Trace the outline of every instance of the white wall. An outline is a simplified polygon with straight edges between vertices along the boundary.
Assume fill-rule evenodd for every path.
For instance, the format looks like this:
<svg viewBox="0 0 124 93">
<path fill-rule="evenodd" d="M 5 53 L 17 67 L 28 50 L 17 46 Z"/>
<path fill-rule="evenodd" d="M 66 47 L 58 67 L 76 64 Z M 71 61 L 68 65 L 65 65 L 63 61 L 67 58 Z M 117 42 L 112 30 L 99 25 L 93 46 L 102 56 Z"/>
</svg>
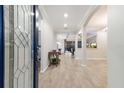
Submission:
<svg viewBox="0 0 124 93">
<path fill-rule="evenodd" d="M 108 67 L 108 87 L 124 87 L 124 6 L 108 6 L 108 64 L 109 62 Z"/>
<path fill-rule="evenodd" d="M 45 21 L 42 21 L 40 27 L 41 25 L 41 69 L 43 73 L 47 68 L 49 64 L 48 56 L 48 52 L 52 50 L 57 49 L 56 39 L 56 35 L 50 26 L 47 22 L 48 21 L 43 20 Z"/>
<path fill-rule="evenodd" d="M 107 58 L 107 31 L 103 30 L 99 31 L 97 33 L 97 48 L 96 49 L 94 48 L 86 48 L 87 59 L 90 60 L 106 60 Z"/>
</svg>

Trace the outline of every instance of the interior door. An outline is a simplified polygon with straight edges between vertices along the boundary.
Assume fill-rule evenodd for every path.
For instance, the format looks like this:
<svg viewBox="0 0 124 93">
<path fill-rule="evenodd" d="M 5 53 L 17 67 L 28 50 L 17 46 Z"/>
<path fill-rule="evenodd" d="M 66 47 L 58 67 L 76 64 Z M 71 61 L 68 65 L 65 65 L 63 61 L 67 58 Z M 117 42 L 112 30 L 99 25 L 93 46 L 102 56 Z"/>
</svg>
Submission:
<svg viewBox="0 0 124 93">
<path fill-rule="evenodd" d="M 32 51 L 33 33 L 32 35 L 33 29 L 33 17 L 31 14 L 33 11 L 33 7 L 31 6 L 4 6 L 5 16 L 4 21 L 5 19 L 5 33 L 5 56 L 6 54 L 5 61 L 5 79 L 6 77 L 5 83 L 6 87 L 24 88 L 33 87 L 33 55 Z"/>
</svg>

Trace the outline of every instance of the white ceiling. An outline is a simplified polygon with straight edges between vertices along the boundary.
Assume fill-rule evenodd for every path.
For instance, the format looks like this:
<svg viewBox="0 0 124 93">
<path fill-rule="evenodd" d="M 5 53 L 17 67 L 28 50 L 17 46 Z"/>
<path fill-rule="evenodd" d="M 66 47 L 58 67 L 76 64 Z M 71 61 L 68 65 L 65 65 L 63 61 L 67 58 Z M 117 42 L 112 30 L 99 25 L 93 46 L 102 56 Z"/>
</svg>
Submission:
<svg viewBox="0 0 124 93">
<path fill-rule="evenodd" d="M 96 31 L 101 29 L 107 26 L 107 6 L 100 6 L 99 8 L 91 18 L 86 27 L 87 31 Z"/>
<path fill-rule="evenodd" d="M 59 32 L 72 32 L 79 31 L 80 27 L 80 25 L 81 21 L 85 15 L 85 14 L 90 7 L 91 6 L 85 5 L 67 5 L 69 6 L 63 5 L 64 6 L 58 5 L 46 5 L 44 6 L 43 6 L 45 10 L 48 17 L 49 22 L 52 27 L 54 31 Z M 64 29 L 64 25 L 65 23 L 68 24 L 68 29 Z M 66 18 L 68 19 L 64 18 L 64 13 L 68 13 L 68 18 Z"/>
</svg>

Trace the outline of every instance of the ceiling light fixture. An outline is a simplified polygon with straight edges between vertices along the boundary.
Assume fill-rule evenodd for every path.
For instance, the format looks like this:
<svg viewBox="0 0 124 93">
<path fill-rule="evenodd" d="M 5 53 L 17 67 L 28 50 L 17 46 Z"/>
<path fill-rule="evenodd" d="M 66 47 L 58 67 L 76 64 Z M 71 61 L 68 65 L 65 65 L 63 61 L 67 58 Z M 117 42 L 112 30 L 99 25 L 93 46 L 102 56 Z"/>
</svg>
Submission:
<svg viewBox="0 0 124 93">
<path fill-rule="evenodd" d="M 64 17 L 67 18 L 68 18 L 68 13 L 64 13 Z"/>
<path fill-rule="evenodd" d="M 68 25 L 66 24 L 64 24 L 64 28 L 67 28 Z"/>
</svg>

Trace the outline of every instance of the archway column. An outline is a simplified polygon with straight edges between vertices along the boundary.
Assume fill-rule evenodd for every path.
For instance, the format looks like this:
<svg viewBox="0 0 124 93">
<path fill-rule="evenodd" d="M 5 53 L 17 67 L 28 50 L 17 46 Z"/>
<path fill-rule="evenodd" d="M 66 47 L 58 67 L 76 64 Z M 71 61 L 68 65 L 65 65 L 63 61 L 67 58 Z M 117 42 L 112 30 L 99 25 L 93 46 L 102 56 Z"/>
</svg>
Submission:
<svg viewBox="0 0 124 93">
<path fill-rule="evenodd" d="M 85 28 L 83 28 L 81 29 L 82 33 L 82 53 L 83 51 L 82 55 L 83 53 L 82 66 L 86 66 L 87 59 L 86 52 L 86 33 Z"/>
<path fill-rule="evenodd" d="M 79 32 L 77 34 L 75 40 L 75 59 L 80 60 L 81 61 L 81 65 L 84 66 L 86 66 L 86 58 L 87 60 L 86 55 L 86 30 L 85 32 L 84 28 L 81 28 Z M 80 33 L 81 37 L 81 48 L 78 48 L 78 37 Z"/>
</svg>

